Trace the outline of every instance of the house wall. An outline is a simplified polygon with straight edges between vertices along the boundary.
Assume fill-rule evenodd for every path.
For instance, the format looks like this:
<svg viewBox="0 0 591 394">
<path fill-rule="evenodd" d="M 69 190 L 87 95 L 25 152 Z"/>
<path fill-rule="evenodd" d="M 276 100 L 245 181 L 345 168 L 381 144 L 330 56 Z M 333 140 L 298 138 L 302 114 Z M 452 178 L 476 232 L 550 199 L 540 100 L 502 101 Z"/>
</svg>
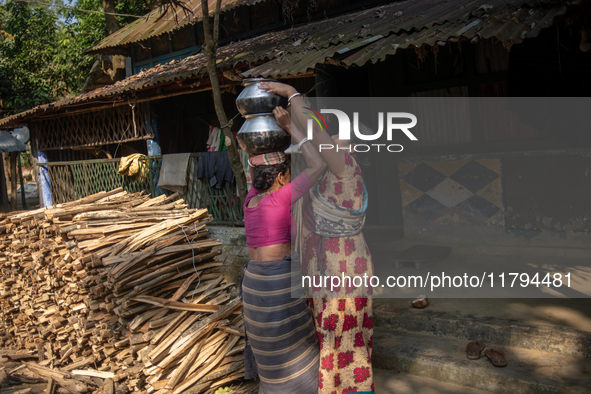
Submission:
<svg viewBox="0 0 591 394">
<path fill-rule="evenodd" d="M 542 231 L 558 234 L 587 234 L 591 229 L 591 214 L 588 202 L 591 171 L 591 136 L 580 132 L 580 125 L 586 123 L 584 108 L 569 122 L 579 127 L 548 125 L 541 133 L 542 115 L 552 108 L 538 108 L 535 112 L 522 114 L 531 127 L 515 126 L 516 122 L 479 124 L 456 108 L 449 108 L 442 116 L 471 125 L 466 133 L 457 135 L 437 133 L 421 136 L 416 146 L 398 155 L 388 166 L 389 171 L 375 177 L 375 171 L 367 176 L 377 189 L 382 190 L 385 183 L 397 186 L 387 204 L 382 203 L 373 219 L 368 215 L 368 224 L 378 224 L 383 213 L 393 209 L 401 210 L 401 223 L 406 233 L 418 233 L 433 224 L 446 227 L 498 230 L 534 236 Z M 581 96 L 591 85 L 591 54 L 579 51 L 579 38 L 559 23 L 554 28 L 543 30 L 539 37 L 517 45 L 509 46 L 494 40 L 487 40 L 474 44 L 448 44 L 434 52 L 432 48 L 421 48 L 402 51 L 383 62 L 357 69 L 337 73 L 341 90 L 336 94 L 352 96 L 356 94 L 377 97 L 512 97 L 533 96 L 564 97 Z M 360 82 L 357 86 L 347 83 L 353 80 Z"/>
<path fill-rule="evenodd" d="M 222 254 L 213 259 L 223 263 L 222 271 L 226 278 L 235 283 L 239 283 L 246 262 L 249 256 L 249 250 L 246 241 L 246 237 L 244 228 L 234 227 L 208 226 L 209 236 L 213 239 L 218 239 L 223 245 L 215 249 L 222 249 Z"/>
<path fill-rule="evenodd" d="M 420 158 L 401 160 L 398 165 L 398 175 L 400 179 L 400 191 L 402 198 L 402 209 L 405 222 L 441 224 L 456 224 L 467 223 L 488 226 L 501 227 L 505 226 L 505 207 L 503 201 L 503 185 L 500 157 L 480 158 L 476 156 L 465 156 L 458 159 L 452 159 L 444 157 Z"/>
<path fill-rule="evenodd" d="M 558 151 L 520 152 L 498 154 L 425 157 L 404 160 L 399 162 L 399 172 L 404 220 L 407 225 L 418 226 L 428 224 L 455 225 L 477 225 L 515 231 L 540 232 L 591 232 L 591 207 L 587 201 L 591 193 L 591 152 L 584 150 L 560 150 Z"/>
</svg>

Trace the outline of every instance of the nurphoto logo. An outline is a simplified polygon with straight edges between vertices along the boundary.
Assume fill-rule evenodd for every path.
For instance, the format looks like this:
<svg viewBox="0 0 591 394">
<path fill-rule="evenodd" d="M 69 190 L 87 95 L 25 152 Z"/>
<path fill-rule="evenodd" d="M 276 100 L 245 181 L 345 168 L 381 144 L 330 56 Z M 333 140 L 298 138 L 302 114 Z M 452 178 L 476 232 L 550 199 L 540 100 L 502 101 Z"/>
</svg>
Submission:
<svg viewBox="0 0 591 394">
<path fill-rule="evenodd" d="M 418 141 L 416 137 L 409 129 L 413 128 L 417 123 L 417 119 L 415 115 L 405 112 L 378 112 L 378 126 L 377 131 L 373 134 L 363 134 L 359 129 L 359 112 L 353 112 L 353 122 L 351 122 L 350 117 L 343 111 L 335 109 L 321 109 L 320 113 L 310 108 L 306 107 L 311 112 L 304 112 L 311 117 L 307 122 L 307 139 L 313 139 L 313 126 L 315 121 L 321 129 L 325 129 L 328 133 L 328 126 L 326 121 L 322 114 L 332 114 L 336 116 L 339 128 L 338 132 L 339 140 L 351 140 L 351 126 L 357 139 L 363 141 L 374 141 L 382 137 L 385 128 L 386 132 L 386 137 L 389 142 L 393 140 L 394 131 L 399 130 L 411 141 Z M 367 152 L 373 149 L 372 147 L 378 151 L 383 147 L 389 152 L 401 152 L 404 147 L 400 144 L 363 144 L 357 143 L 346 147 L 330 144 L 319 144 L 319 151 L 330 149 L 345 150 L 359 152 Z M 403 123 L 398 123 L 400 119 L 407 119 L 411 122 Z M 386 128 L 384 125 L 384 117 L 386 120 Z"/>
</svg>

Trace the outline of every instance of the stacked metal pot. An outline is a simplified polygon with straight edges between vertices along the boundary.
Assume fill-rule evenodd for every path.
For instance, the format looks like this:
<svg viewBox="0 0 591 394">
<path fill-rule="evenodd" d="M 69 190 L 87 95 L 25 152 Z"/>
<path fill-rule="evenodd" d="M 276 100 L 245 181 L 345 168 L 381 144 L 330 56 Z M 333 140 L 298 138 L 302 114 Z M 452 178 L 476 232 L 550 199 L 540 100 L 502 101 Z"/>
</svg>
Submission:
<svg viewBox="0 0 591 394">
<path fill-rule="evenodd" d="M 250 155 L 255 155 L 280 151 L 283 151 L 289 147 L 291 140 L 290 135 L 279 126 L 272 112 L 277 106 L 287 107 L 287 98 L 271 93 L 259 88 L 260 82 L 275 82 L 274 80 L 257 78 L 255 79 L 247 79 L 242 82 L 245 87 L 236 100 L 236 105 L 239 111 L 244 116 L 245 121 L 237 135 L 238 142 L 242 149 Z"/>
</svg>

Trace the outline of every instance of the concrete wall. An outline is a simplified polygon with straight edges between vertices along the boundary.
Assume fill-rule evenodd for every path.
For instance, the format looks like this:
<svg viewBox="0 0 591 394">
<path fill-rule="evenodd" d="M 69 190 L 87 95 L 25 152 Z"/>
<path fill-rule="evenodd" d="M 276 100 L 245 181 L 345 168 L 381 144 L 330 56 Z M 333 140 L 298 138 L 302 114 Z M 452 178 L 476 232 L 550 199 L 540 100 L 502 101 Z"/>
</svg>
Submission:
<svg viewBox="0 0 591 394">
<path fill-rule="evenodd" d="M 243 227 L 208 226 L 208 230 L 211 238 L 220 240 L 223 244 L 221 248 L 222 254 L 213 259 L 223 263 L 222 272 L 227 279 L 235 283 L 239 283 L 244 265 L 248 258 L 248 247 L 246 243 L 246 239 L 245 232 Z"/>
<path fill-rule="evenodd" d="M 568 151 L 522 152 L 470 155 L 415 157 L 399 161 L 400 187 L 405 228 L 423 224 L 464 225 L 491 227 L 514 231 L 591 232 L 591 205 L 589 201 L 591 194 L 591 153 L 583 151 Z"/>
<path fill-rule="evenodd" d="M 503 175 L 504 200 L 507 208 L 505 218 L 507 230 L 519 230 L 591 233 L 591 154 L 586 155 L 572 155 L 516 157 L 503 159 Z"/>
<path fill-rule="evenodd" d="M 462 224 L 466 223 L 500 227 L 504 226 L 504 216 L 505 210 L 502 197 L 501 164 L 501 158 L 487 158 L 465 157 L 458 159 L 443 157 L 433 157 L 426 159 L 408 159 L 398 163 L 403 214 L 405 224 L 409 222 L 436 224 Z"/>
</svg>

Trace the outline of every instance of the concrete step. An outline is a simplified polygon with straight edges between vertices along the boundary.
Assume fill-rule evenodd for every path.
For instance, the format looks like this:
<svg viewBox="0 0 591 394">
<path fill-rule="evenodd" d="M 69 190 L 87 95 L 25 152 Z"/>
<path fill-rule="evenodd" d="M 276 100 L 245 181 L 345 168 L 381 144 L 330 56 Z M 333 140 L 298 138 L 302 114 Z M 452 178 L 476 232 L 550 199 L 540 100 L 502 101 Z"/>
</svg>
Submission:
<svg viewBox="0 0 591 394">
<path fill-rule="evenodd" d="M 374 368 L 382 368 L 445 382 L 495 393 L 518 394 L 548 393 L 575 394 L 589 393 L 591 389 L 589 385 L 591 378 L 591 360 L 508 346 L 500 346 L 485 342 L 486 347 L 499 348 L 504 351 L 508 362 L 507 367 L 497 368 L 484 356 L 477 360 L 468 360 L 465 352 L 467 341 L 418 333 L 375 327 L 374 334 L 372 360 Z"/>
<path fill-rule="evenodd" d="M 426 309 L 420 310 L 412 308 L 400 309 L 394 309 L 388 304 L 382 304 L 377 303 L 374 307 L 374 323 L 377 327 L 423 333 L 434 336 L 453 338 L 468 341 L 478 339 L 501 346 L 515 347 L 583 358 L 591 358 L 591 333 L 562 326 L 538 326 L 526 325 L 515 320 L 505 320 L 491 317 L 485 318 L 477 318 L 473 316 L 457 316 Z"/>
<path fill-rule="evenodd" d="M 400 373 L 390 370 L 377 368 L 373 368 L 375 392 L 379 394 L 387 394 L 391 393 L 402 394 L 483 394 L 487 393 L 487 391 L 477 389 L 458 385 L 424 377 L 420 377 L 406 373 Z"/>
<path fill-rule="evenodd" d="M 372 253 L 387 253 L 394 256 L 416 245 L 445 246 L 452 247 L 452 253 L 463 255 L 478 255 L 523 257 L 527 258 L 538 257 L 560 259 L 572 259 L 583 260 L 588 259 L 591 252 L 590 247 L 582 247 L 567 245 L 539 245 L 533 246 L 529 244 L 513 244 L 500 242 L 497 244 L 491 242 L 483 243 L 477 243 L 469 239 L 456 239 L 444 240 L 411 235 L 407 235 L 402 239 L 395 235 L 391 241 L 382 241 L 385 236 L 376 239 L 368 237 L 364 234 L 368 245 Z"/>
<path fill-rule="evenodd" d="M 423 244 L 437 246 L 450 246 L 455 254 L 481 254 L 503 256 L 538 257 L 546 257 L 576 259 L 588 259 L 591 251 L 591 234 L 580 232 L 561 233 L 545 232 L 510 231 L 502 228 L 470 226 L 433 225 L 416 226 L 410 225 L 404 227 L 404 238 L 402 239 L 398 236 L 392 237 L 389 242 L 383 242 L 376 247 L 384 251 L 399 252 L 417 244 Z"/>
</svg>

